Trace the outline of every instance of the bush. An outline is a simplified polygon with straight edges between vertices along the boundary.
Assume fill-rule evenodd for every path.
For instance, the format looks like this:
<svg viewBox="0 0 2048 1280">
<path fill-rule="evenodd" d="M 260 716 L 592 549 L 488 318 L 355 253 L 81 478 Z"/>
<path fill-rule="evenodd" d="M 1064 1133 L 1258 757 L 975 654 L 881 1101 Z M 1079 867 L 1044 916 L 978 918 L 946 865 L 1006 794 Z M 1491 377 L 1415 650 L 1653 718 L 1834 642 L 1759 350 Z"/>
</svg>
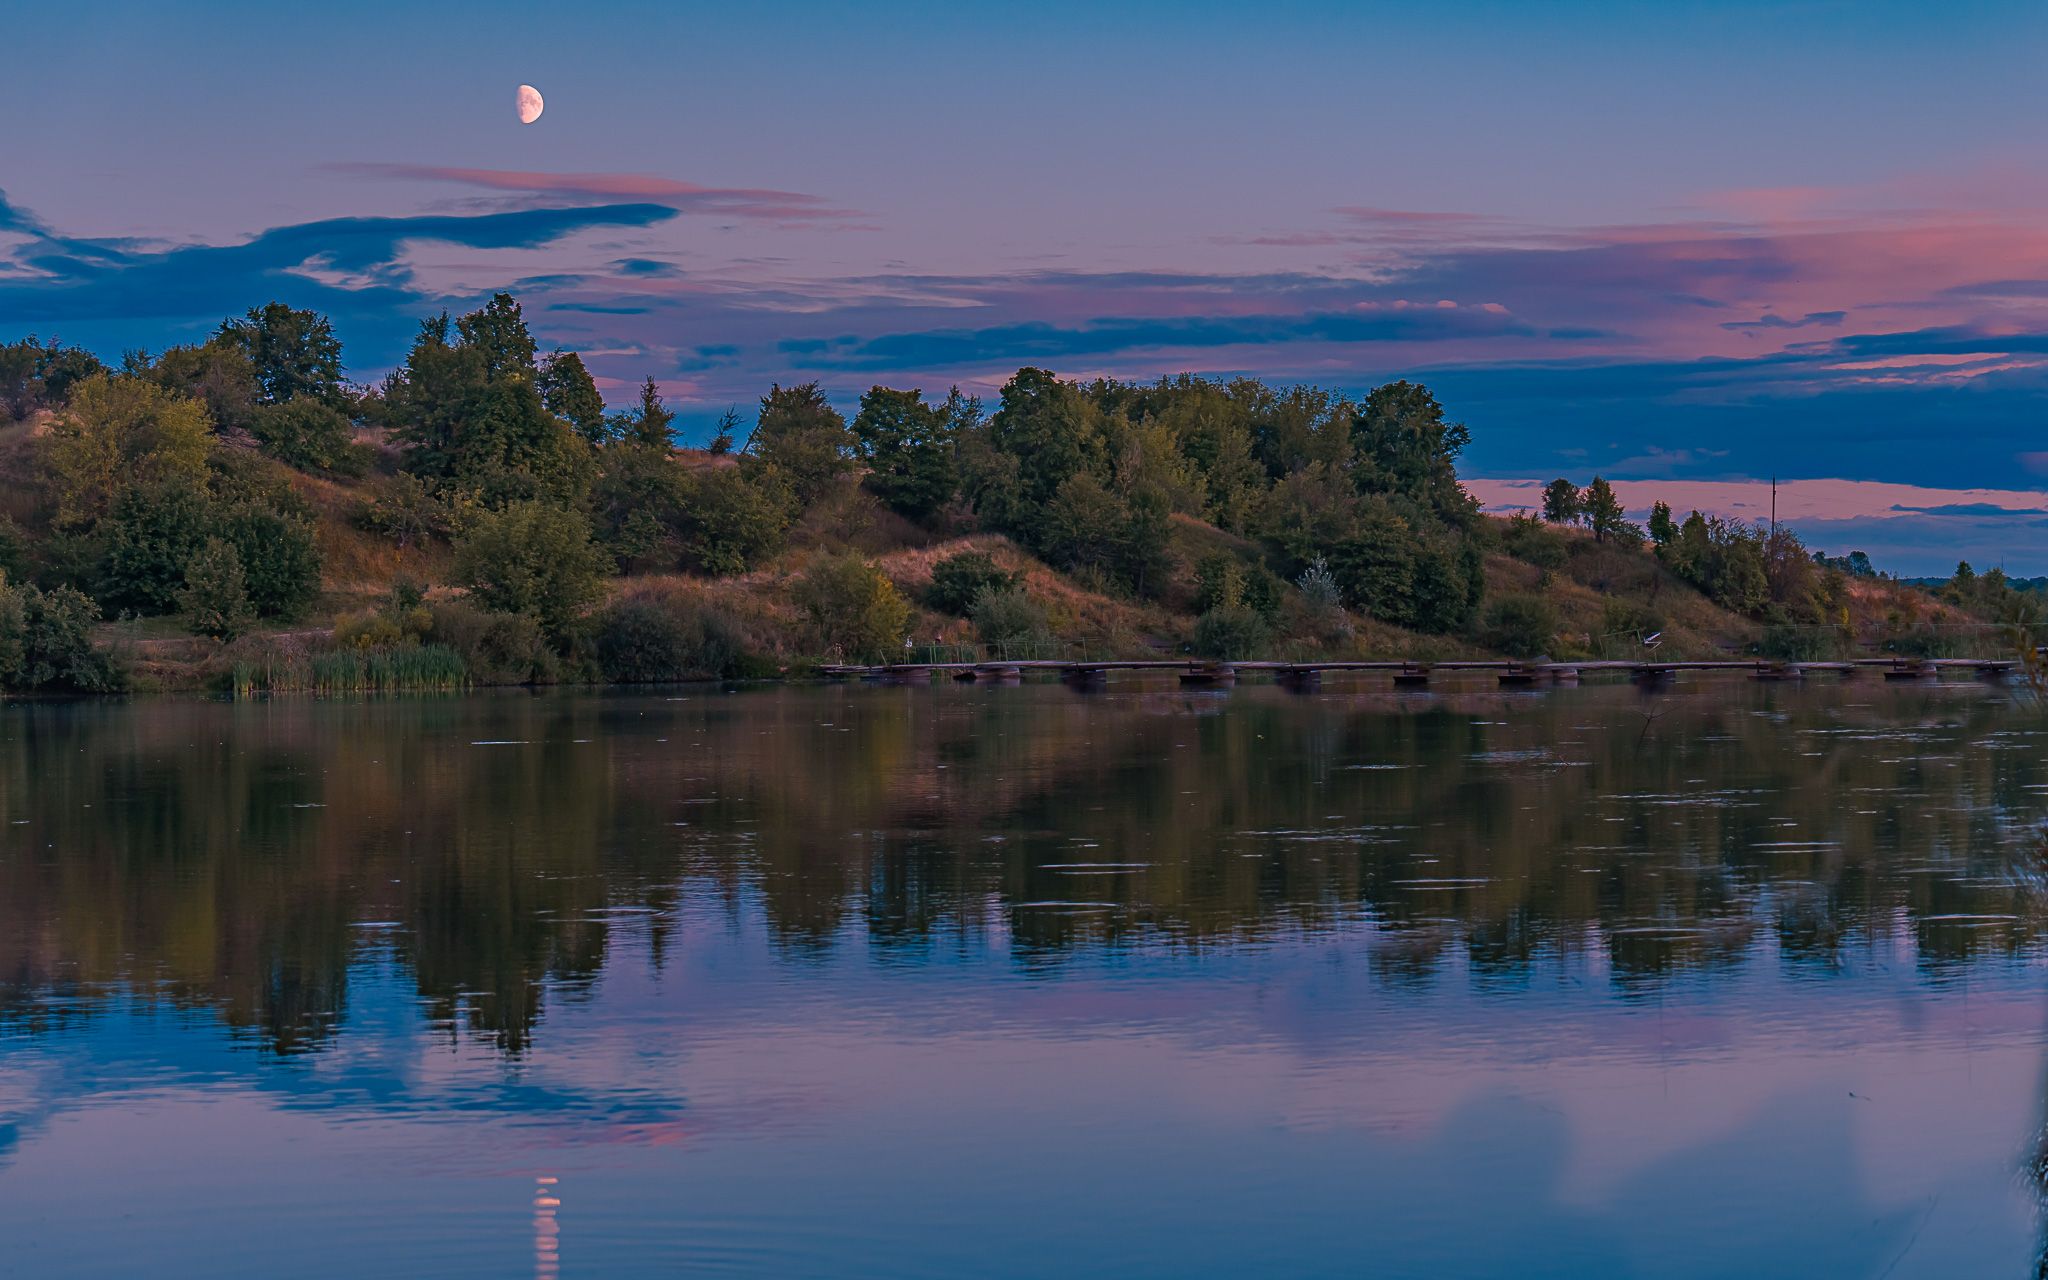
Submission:
<svg viewBox="0 0 2048 1280">
<path fill-rule="evenodd" d="M 1758 650 L 1761 656 L 1786 661 L 1816 661 L 1837 655 L 1843 648 L 1844 634 L 1840 629 L 1828 626 L 1781 624 L 1766 627 L 1760 640 Z"/>
<path fill-rule="evenodd" d="M 218 536 L 233 545 L 244 571 L 248 601 L 255 614 L 268 618 L 294 618 L 313 600 L 319 589 L 321 562 L 310 520 L 297 518 L 254 503 L 244 503 L 226 512 L 218 522 Z"/>
<path fill-rule="evenodd" d="M 183 480 L 138 487 L 124 493 L 100 528 L 107 548 L 98 593 L 110 606 L 154 614 L 171 613 L 186 582 L 186 567 L 216 532 L 207 492 L 197 485 Z"/>
<path fill-rule="evenodd" d="M 561 668 L 560 659 L 548 643 L 537 619 L 529 615 L 494 613 L 460 600 L 429 605 L 434 638 L 461 658 L 471 678 L 478 684 L 497 685 L 538 683 L 557 678 Z"/>
<path fill-rule="evenodd" d="M 354 443 L 351 423 L 340 411 L 314 398 L 302 397 L 280 403 L 259 406 L 252 415 L 249 428 L 263 452 L 295 468 L 359 475 L 367 468 L 369 452 Z"/>
<path fill-rule="evenodd" d="M 797 503 L 792 491 L 773 470 L 746 458 L 738 465 L 707 470 L 694 477 L 684 490 L 677 531 L 685 561 L 703 572 L 722 576 L 745 572 L 781 548 Z"/>
<path fill-rule="evenodd" d="M 482 513 L 473 528 L 457 543 L 457 573 L 476 597 L 489 610 L 533 616 L 552 639 L 564 640 L 588 606 L 602 596 L 607 565 L 603 553 L 593 544 L 588 523 L 579 513 L 538 502 L 520 502 L 499 511 Z"/>
<path fill-rule="evenodd" d="M 1632 601 L 1610 598 L 1603 603 L 1600 630 L 1604 637 L 1647 637 L 1665 630 L 1665 622 L 1661 614 L 1649 606 Z"/>
<path fill-rule="evenodd" d="M 1553 573 L 1562 568 L 1568 560 L 1568 544 L 1564 535 L 1532 517 L 1518 513 L 1509 519 L 1501 541 L 1502 548 L 1508 555 L 1549 573 Z"/>
<path fill-rule="evenodd" d="M 927 602 L 937 611 L 954 616 L 967 616 L 972 614 L 983 594 L 1008 592 L 1020 585 L 1023 575 L 1006 572 L 986 552 L 966 551 L 943 558 L 934 565 L 931 584 L 926 593 Z"/>
<path fill-rule="evenodd" d="M 1325 558 L 1318 556 L 1298 576 L 1296 583 L 1304 602 L 1311 610 L 1322 611 L 1342 610 L 1343 604 L 1343 593 Z"/>
<path fill-rule="evenodd" d="M 850 659 L 885 661 L 895 655 L 907 632 L 910 606 L 885 575 L 856 556 L 842 555 L 821 560 L 812 566 L 797 583 L 796 595 L 824 647 L 839 650 Z"/>
<path fill-rule="evenodd" d="M 1548 601 L 1534 596 L 1507 596 L 1493 602 L 1486 610 L 1481 633 L 1483 642 L 1489 647 L 1517 658 L 1535 657 L 1546 651 L 1552 643 L 1558 624 L 1554 609 Z"/>
<path fill-rule="evenodd" d="M 233 546 L 221 539 L 213 537 L 195 554 L 186 571 L 186 584 L 178 598 L 180 612 L 193 632 L 224 641 L 232 640 L 246 630 L 253 618 L 241 559 Z"/>
<path fill-rule="evenodd" d="M 1021 589 L 1012 587 L 1004 589 L 985 589 L 973 604 L 971 612 L 978 639 L 985 644 L 1017 649 L 1048 645 L 1052 640 L 1051 629 L 1044 609 Z"/>
<path fill-rule="evenodd" d="M 46 592 L 29 585 L 13 586 L 0 581 L 0 686 L 15 691 L 58 690 L 91 693 L 117 692 L 125 686 L 125 674 L 111 655 L 93 644 L 90 630 L 99 617 L 97 606 L 79 591 L 61 587 Z"/>
<path fill-rule="evenodd" d="M 671 604 L 655 599 L 622 599 L 600 617 L 595 644 L 600 668 L 606 680 L 623 684 L 727 677 L 739 670 L 746 650 L 741 629 L 728 615 L 707 607 Z"/>
<path fill-rule="evenodd" d="M 1213 608 L 1198 618 L 1192 638 L 1195 651 L 1202 656 L 1220 659 L 1252 659 L 1262 657 L 1270 647 L 1272 639 L 1271 625 L 1258 611 L 1244 606 Z"/>
</svg>

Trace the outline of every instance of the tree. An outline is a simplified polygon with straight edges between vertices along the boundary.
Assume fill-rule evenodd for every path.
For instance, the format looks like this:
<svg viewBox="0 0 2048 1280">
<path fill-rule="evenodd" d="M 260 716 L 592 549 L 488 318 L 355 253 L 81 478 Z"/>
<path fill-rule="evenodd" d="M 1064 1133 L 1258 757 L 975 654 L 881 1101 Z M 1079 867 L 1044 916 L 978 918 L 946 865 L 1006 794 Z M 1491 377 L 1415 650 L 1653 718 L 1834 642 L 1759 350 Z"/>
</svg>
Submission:
<svg viewBox="0 0 2048 1280">
<path fill-rule="evenodd" d="M 1621 532 L 1625 521 L 1625 511 L 1610 485 L 1601 477 L 1595 476 L 1584 492 L 1584 511 L 1586 520 L 1598 542 L 1604 542 Z"/>
<path fill-rule="evenodd" d="M 291 466 L 304 470 L 359 473 L 366 464 L 365 452 L 354 445 L 352 424 L 344 414 L 317 398 L 305 397 L 257 407 L 250 416 L 247 427 L 264 452 Z"/>
<path fill-rule="evenodd" d="M 1051 508 L 1063 485 L 1085 471 L 1100 481 L 1107 470 L 1107 451 L 1101 411 L 1089 398 L 1045 369 L 1023 368 L 1002 387 L 998 408 L 988 423 L 987 445 L 1002 465 L 984 479 L 976 504 L 979 512 L 995 526 L 1017 535 L 1034 550 L 1044 550 L 1051 534 Z"/>
<path fill-rule="evenodd" d="M 800 506 L 808 506 L 848 469 L 850 437 L 843 417 L 828 403 L 818 382 L 784 388 L 776 383 L 762 400 L 758 419 L 748 446 L 749 453 L 784 475 Z"/>
<path fill-rule="evenodd" d="M 1369 393 L 1353 422 L 1354 475 L 1362 492 L 1390 493 L 1405 497 L 1438 519 L 1460 524 L 1470 519 L 1478 508 L 1456 479 L 1455 461 L 1471 438 L 1465 425 L 1446 422 L 1443 407 L 1424 385 L 1400 381 L 1377 388 Z"/>
<path fill-rule="evenodd" d="M 223 641 L 232 640 L 244 632 L 254 616 L 246 593 L 246 581 L 241 560 L 234 547 L 220 538 L 210 538 L 198 551 L 187 566 L 184 587 L 178 594 L 179 611 L 193 632 Z"/>
<path fill-rule="evenodd" d="M 91 630 L 99 618 L 98 608 L 87 596 L 65 586 L 44 592 L 29 584 L 17 585 L 0 580 L 0 687 L 18 691 L 58 689 L 89 693 L 117 692 L 123 687 L 126 677 L 110 655 L 92 642 Z"/>
<path fill-rule="evenodd" d="M 274 501 L 258 499 L 229 505 L 216 519 L 217 536 L 235 550 L 242 571 L 249 605 L 258 616 L 266 618 L 290 618 L 298 616 L 319 592 L 321 560 L 310 516 Z"/>
<path fill-rule="evenodd" d="M 952 498 L 958 486 L 956 443 L 959 433 L 979 419 L 979 404 L 953 388 L 943 406 L 926 405 L 919 390 L 899 391 L 877 386 L 863 396 L 851 429 L 855 454 L 870 469 L 865 484 L 888 507 L 912 520 L 926 520 Z"/>
<path fill-rule="evenodd" d="M 577 353 L 558 350 L 539 363 L 537 382 L 544 408 L 566 422 L 587 442 L 594 445 L 604 442 L 607 434 L 605 406 L 592 378 Z"/>
<path fill-rule="evenodd" d="M 780 549 L 794 514 L 795 499 L 780 474 L 752 459 L 742 458 L 739 465 L 706 470 L 693 477 L 683 490 L 683 499 L 675 526 L 685 562 L 703 572 L 725 576 L 744 572 Z"/>
<path fill-rule="evenodd" d="M 223 321 L 217 335 L 239 345 L 253 367 L 263 403 L 277 404 L 303 396 L 317 399 L 338 408 L 343 404 L 341 347 L 327 318 L 309 310 L 293 309 L 277 301 L 249 311 L 244 319 Z"/>
<path fill-rule="evenodd" d="M 1558 624 L 1555 611 L 1549 601 L 1537 596 L 1516 595 L 1502 598 L 1489 605 L 1481 629 L 1481 639 L 1488 647 L 1520 659 L 1533 658 L 1545 652 L 1552 643 Z"/>
<path fill-rule="evenodd" d="M 1556 524 L 1575 524 L 1585 513 L 1585 500 L 1578 487 L 1566 479 L 1558 478 L 1549 483 L 1543 492 L 1542 517 L 1545 521 Z"/>
<path fill-rule="evenodd" d="M 195 399 L 206 406 L 216 428 L 225 432 L 247 429 L 256 410 L 260 392 L 256 371 L 242 344 L 218 335 L 203 345 L 171 347 L 158 357 L 147 375 L 168 391 Z"/>
<path fill-rule="evenodd" d="M 59 525 L 89 524 L 112 508 L 121 494 L 134 485 L 180 480 L 203 481 L 213 440 L 207 413 L 197 402 L 137 378 L 99 375 L 74 387 L 68 408 L 57 419 L 43 445 L 44 458 L 55 485 Z"/>
<path fill-rule="evenodd" d="M 501 292 L 483 308 L 452 323 L 446 314 L 425 321 L 404 365 L 390 376 L 382 389 L 385 411 L 406 451 L 405 467 L 425 477 L 451 481 L 494 507 L 544 497 L 561 504 L 581 501 L 591 478 L 590 449 L 564 421 L 548 411 L 541 398 L 531 336 L 526 331 L 518 304 Z"/>
<path fill-rule="evenodd" d="M 1003 571 L 987 553 L 966 550 L 941 559 L 933 566 L 932 581 L 925 596 L 927 601 L 936 611 L 957 616 L 967 616 L 983 594 L 1009 592 L 1021 586 L 1022 575 Z"/>
<path fill-rule="evenodd" d="M 632 422 L 630 442 L 640 448 L 667 453 L 673 448 L 672 425 L 675 415 L 664 407 L 659 388 L 650 375 L 646 380 L 641 391 L 639 412 Z"/>
<path fill-rule="evenodd" d="M 911 606 L 882 572 L 853 554 L 825 557 L 807 570 L 796 586 L 796 597 L 825 648 L 837 649 L 850 659 L 881 661 L 895 656 L 907 631 Z"/>
<path fill-rule="evenodd" d="M 729 454 L 733 448 L 737 431 L 741 421 L 736 408 L 730 408 L 719 418 L 713 438 L 707 443 L 706 450 L 714 456 L 723 456 Z"/>
<path fill-rule="evenodd" d="M 1673 544 L 1678 535 L 1678 528 L 1669 505 L 1661 500 L 1653 503 L 1648 524 L 1649 533 L 1652 543 L 1660 554 Z"/>
<path fill-rule="evenodd" d="M 202 485 L 183 476 L 127 489 L 98 529 L 106 547 L 101 580 L 94 593 L 110 606 L 154 615 L 173 611 L 186 581 L 186 569 L 217 531 L 209 494 Z"/>
<path fill-rule="evenodd" d="M 538 502 L 515 502 L 501 510 L 482 513 L 456 547 L 456 576 L 489 609 L 532 616 L 558 641 L 569 634 L 587 607 L 602 597 L 607 566 L 602 551 L 592 542 L 588 523 L 581 514 Z"/>
</svg>

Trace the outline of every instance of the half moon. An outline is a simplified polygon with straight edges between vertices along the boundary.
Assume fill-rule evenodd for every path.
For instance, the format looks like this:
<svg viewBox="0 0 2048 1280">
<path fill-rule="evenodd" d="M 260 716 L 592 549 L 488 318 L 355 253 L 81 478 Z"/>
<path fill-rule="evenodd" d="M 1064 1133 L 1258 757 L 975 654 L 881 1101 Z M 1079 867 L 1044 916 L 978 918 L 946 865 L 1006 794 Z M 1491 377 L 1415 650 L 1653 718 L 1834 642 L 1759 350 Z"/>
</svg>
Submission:
<svg viewBox="0 0 2048 1280">
<path fill-rule="evenodd" d="M 540 118 L 544 109 L 544 102 L 541 94 L 532 85 L 520 84 L 516 94 L 516 111 L 521 124 L 532 124 Z"/>
</svg>

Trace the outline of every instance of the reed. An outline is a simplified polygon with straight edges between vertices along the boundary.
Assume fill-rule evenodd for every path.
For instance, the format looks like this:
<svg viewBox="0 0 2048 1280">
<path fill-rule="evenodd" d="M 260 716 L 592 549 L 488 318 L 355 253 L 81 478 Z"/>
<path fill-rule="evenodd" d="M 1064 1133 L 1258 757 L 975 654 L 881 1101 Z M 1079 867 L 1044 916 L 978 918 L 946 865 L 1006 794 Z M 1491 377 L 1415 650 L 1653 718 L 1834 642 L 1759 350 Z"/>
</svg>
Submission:
<svg viewBox="0 0 2048 1280">
<path fill-rule="evenodd" d="M 459 691 L 470 686 L 468 670 L 460 655 L 443 645 L 426 645 L 389 649 L 345 649 L 307 655 L 281 655 L 275 658 L 237 663 L 231 674 L 231 688 L 236 697 L 265 693 L 304 692 L 332 695 Z"/>
</svg>

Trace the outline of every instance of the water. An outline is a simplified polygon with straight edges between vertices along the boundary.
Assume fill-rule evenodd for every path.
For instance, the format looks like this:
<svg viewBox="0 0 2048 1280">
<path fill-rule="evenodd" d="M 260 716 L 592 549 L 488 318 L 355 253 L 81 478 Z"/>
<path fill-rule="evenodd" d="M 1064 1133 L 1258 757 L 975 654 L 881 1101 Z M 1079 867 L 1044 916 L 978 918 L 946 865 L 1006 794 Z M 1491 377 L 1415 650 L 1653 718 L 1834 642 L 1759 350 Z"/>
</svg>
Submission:
<svg viewBox="0 0 2048 1280">
<path fill-rule="evenodd" d="M 0 1275 L 664 1275 L 2030 1276 L 2044 1082 L 2042 845 L 2048 723 L 1980 685 L 1781 687 L 1727 679 L 1646 695 L 1627 687 L 1394 695 L 1336 686 L 1307 698 L 1272 689 L 848 688 L 320 702 L 6 705 L 0 726 Z"/>
</svg>

